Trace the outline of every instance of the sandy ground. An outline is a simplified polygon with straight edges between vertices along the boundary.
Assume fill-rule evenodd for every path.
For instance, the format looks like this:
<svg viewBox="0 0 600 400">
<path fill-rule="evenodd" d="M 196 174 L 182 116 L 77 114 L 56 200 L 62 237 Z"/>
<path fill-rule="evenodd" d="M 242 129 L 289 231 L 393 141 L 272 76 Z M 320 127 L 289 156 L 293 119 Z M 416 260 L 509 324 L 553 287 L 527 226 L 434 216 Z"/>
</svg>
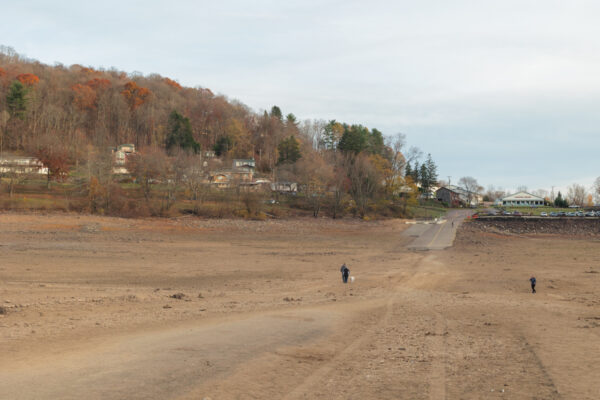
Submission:
<svg viewBox="0 0 600 400">
<path fill-rule="evenodd" d="M 413 238 L 402 233 L 408 226 L 402 221 L 369 222 L 320 220 L 268 221 L 203 221 L 192 218 L 172 220 L 136 220 L 67 215 L 32 215 L 2 214 L 0 222 L 0 399 L 451 399 L 600 399 L 600 242 L 596 239 L 492 234 L 476 231 L 469 222 L 462 225 L 452 249 L 429 251 L 407 250 Z M 353 285 L 342 285 L 338 268 L 345 261 L 356 279 Z M 530 294 L 528 278 L 532 273 L 538 278 L 538 294 Z"/>
</svg>

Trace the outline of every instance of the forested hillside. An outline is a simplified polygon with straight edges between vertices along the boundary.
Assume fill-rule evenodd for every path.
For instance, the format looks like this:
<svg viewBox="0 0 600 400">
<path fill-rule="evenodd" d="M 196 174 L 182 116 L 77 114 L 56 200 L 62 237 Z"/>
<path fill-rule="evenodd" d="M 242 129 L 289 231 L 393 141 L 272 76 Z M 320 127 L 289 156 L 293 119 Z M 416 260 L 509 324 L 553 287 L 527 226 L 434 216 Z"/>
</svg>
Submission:
<svg viewBox="0 0 600 400">
<path fill-rule="evenodd" d="M 37 156 L 49 167 L 48 180 L 77 184 L 71 191 L 88 200 L 82 208 L 92 212 L 118 213 L 111 201 L 111 193 L 125 189 L 110 169 L 109 149 L 125 143 L 134 143 L 137 153 L 127 162 L 133 179 L 128 198 L 136 198 L 131 193 L 138 191 L 141 199 L 145 198 L 153 214 L 163 213 L 180 199 L 203 203 L 211 198 L 211 170 L 220 165 L 228 165 L 231 159 L 255 159 L 257 175 L 276 181 L 298 181 L 304 201 L 302 206 L 317 215 L 323 207 L 335 218 L 349 209 L 356 214 L 364 216 L 377 205 L 381 208 L 392 207 L 395 213 L 406 213 L 407 206 L 416 199 L 415 178 L 426 189 L 435 183 L 437 174 L 431 157 L 423 173 L 404 177 L 404 168 L 407 161 L 418 162 L 422 152 L 417 150 L 405 151 L 404 135 L 386 139 L 378 129 L 332 121 L 311 120 L 301 121 L 292 113 L 285 114 L 276 106 L 258 114 L 241 103 L 213 93 L 210 89 L 182 87 L 175 79 L 154 74 L 145 76 L 114 70 L 100 70 L 79 65 L 46 65 L 20 56 L 10 48 L 0 47 L 0 153 Z M 191 190 L 192 175 L 198 175 L 197 185 Z M 150 205 L 161 199 L 160 211 Z M 207 161 L 207 151 L 214 152 L 215 158 Z M 10 193 L 12 198 L 14 182 L 10 181 Z M 20 177 L 18 184 L 24 185 L 27 181 Z"/>
</svg>

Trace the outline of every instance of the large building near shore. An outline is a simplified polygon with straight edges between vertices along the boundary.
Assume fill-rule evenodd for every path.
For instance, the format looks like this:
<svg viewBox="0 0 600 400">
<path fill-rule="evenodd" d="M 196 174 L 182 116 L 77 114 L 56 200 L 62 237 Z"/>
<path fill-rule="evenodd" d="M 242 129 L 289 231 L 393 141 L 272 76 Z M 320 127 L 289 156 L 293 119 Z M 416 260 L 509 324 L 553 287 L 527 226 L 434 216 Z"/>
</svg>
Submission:
<svg viewBox="0 0 600 400">
<path fill-rule="evenodd" d="M 502 198 L 502 206 L 543 206 L 545 202 L 544 198 L 537 196 L 524 192 L 519 192 Z"/>
</svg>

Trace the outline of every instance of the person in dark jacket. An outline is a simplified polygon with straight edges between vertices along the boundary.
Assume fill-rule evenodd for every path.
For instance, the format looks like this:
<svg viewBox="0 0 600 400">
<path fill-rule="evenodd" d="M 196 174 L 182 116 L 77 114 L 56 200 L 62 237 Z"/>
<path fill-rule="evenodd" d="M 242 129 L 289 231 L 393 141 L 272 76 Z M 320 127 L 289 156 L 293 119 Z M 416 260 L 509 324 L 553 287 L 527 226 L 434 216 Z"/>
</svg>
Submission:
<svg viewBox="0 0 600 400">
<path fill-rule="evenodd" d="M 530 281 L 531 283 L 532 293 L 536 293 L 536 288 L 535 290 L 536 282 L 536 278 L 533 276 L 531 276 Z"/>
<path fill-rule="evenodd" d="M 340 272 L 341 270 L 343 283 L 347 283 L 350 271 L 346 266 L 345 263 L 341 266 Z"/>
</svg>

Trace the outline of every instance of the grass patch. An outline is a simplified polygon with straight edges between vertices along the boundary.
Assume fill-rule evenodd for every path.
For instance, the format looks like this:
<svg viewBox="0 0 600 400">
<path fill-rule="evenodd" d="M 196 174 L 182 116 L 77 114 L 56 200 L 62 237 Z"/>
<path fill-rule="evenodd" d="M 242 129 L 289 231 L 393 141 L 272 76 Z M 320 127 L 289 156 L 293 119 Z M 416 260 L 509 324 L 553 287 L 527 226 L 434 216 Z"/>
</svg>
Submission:
<svg viewBox="0 0 600 400">
<path fill-rule="evenodd" d="M 551 212 L 566 212 L 583 211 L 583 208 L 576 208 L 578 209 L 570 208 L 560 208 L 548 206 L 542 206 L 538 207 L 501 207 L 497 209 L 501 210 L 505 210 L 511 212 L 517 211 L 523 214 L 535 216 L 540 216 L 541 212 L 545 212 L 549 214 Z"/>
<path fill-rule="evenodd" d="M 438 218 L 446 214 L 447 209 L 443 207 L 436 207 L 428 205 L 420 205 L 418 206 L 409 206 L 407 209 L 409 214 L 416 218 L 425 218 L 429 219 Z"/>
</svg>

